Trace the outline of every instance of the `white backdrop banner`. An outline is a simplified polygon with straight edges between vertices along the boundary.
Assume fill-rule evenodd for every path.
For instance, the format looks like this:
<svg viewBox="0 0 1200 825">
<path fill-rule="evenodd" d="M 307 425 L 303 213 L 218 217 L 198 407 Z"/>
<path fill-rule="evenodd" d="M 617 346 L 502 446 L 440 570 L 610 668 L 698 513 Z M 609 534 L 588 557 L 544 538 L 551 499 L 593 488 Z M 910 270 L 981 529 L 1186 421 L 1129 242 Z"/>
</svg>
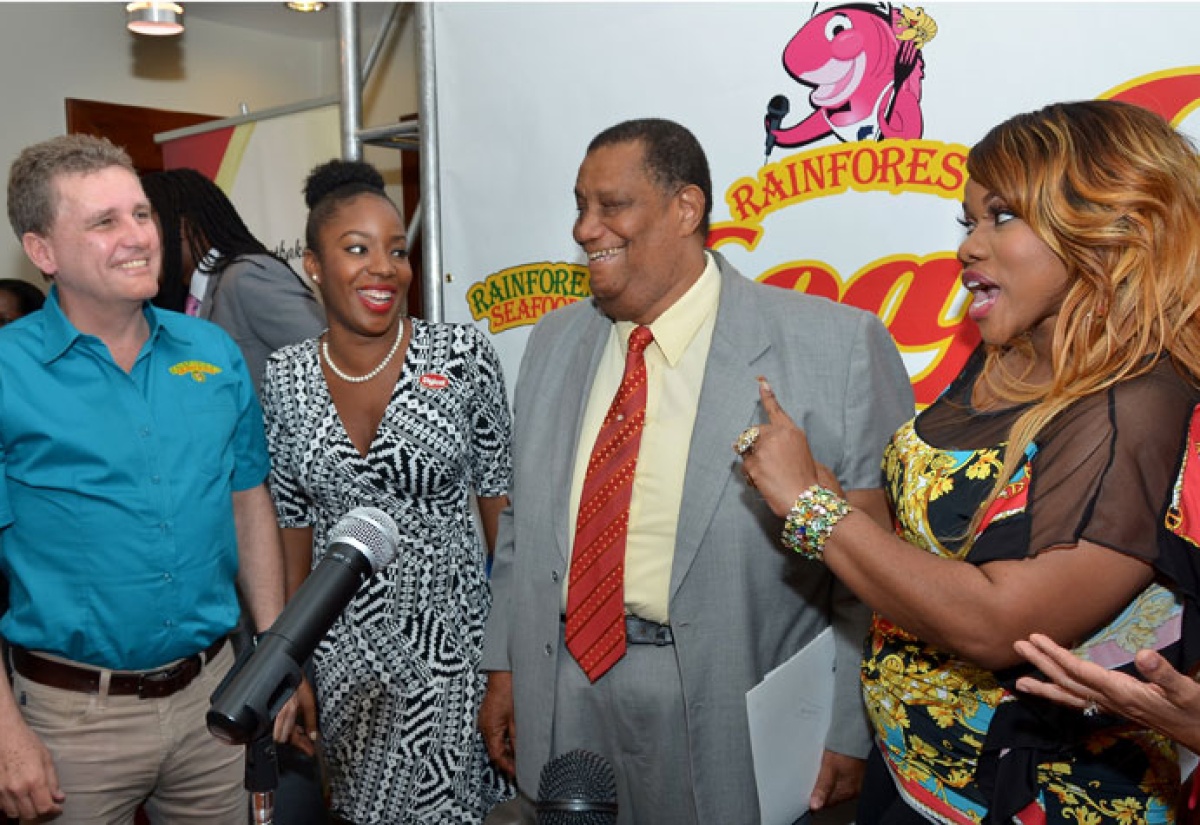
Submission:
<svg viewBox="0 0 1200 825">
<path fill-rule="evenodd" d="M 1200 30 L 1200 3 L 929 3 L 920 8 L 881 3 L 445 3 L 434 6 L 446 320 L 475 323 L 493 336 L 511 389 L 529 328 L 544 312 L 589 295 L 583 256 L 571 238 L 574 178 L 588 142 L 597 132 L 624 119 L 652 116 L 673 119 L 693 130 L 709 154 L 714 186 L 712 245 L 750 278 L 833 298 L 877 312 L 888 326 L 905 359 L 921 406 L 932 401 L 958 369 L 978 338 L 968 323 L 956 259 L 966 152 L 991 126 L 1019 112 L 1062 100 L 1118 97 L 1151 107 L 1195 135 L 1200 129 L 1189 117 L 1200 101 L 1195 31 Z M 769 154 L 765 124 L 770 109 L 779 122 Z"/>
</svg>

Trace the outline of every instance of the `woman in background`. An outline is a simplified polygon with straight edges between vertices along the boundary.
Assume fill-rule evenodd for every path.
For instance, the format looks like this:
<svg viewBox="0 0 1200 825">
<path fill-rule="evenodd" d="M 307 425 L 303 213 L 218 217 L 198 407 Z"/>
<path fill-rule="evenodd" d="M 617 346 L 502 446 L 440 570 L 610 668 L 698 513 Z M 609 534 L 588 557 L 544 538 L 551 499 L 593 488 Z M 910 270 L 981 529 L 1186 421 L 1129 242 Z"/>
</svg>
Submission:
<svg viewBox="0 0 1200 825">
<path fill-rule="evenodd" d="M 181 168 L 143 175 L 142 182 L 162 233 L 163 265 L 155 305 L 212 320 L 232 336 L 245 358 L 256 388 L 260 388 L 267 355 L 279 348 L 318 335 L 325 327 L 324 312 L 312 289 L 288 263 L 270 252 L 250 231 L 223 190 L 195 169 Z"/>
<path fill-rule="evenodd" d="M 474 326 L 430 323 L 403 315 L 404 297 L 412 277 L 401 214 L 385 193 L 380 173 L 366 163 L 332 161 L 313 170 L 304 189 L 309 208 L 304 265 L 324 298 L 330 328 L 321 336 L 286 348 L 269 358 L 262 396 L 273 463 L 272 484 L 284 537 L 290 594 L 325 553 L 329 529 L 352 508 L 372 505 L 392 515 L 402 535 L 398 559 L 365 584 L 314 653 L 321 734 L 328 762 L 334 816 L 355 823 L 478 823 L 511 789 L 492 768 L 474 722 L 485 683 L 479 669 L 484 624 L 490 604 L 485 549 L 476 529 L 470 501 L 476 496 L 488 549 L 493 545 L 510 478 L 510 422 L 501 367 L 491 346 Z"/>
<path fill-rule="evenodd" d="M 1186 513 L 1200 438 L 1200 316 L 1200 164 L 1189 142 L 1155 114 L 1114 100 L 1057 104 L 999 124 L 968 153 L 960 261 L 983 343 L 941 398 L 895 434 L 884 456 L 885 483 L 898 525 L 894 536 L 849 508 L 767 386 L 761 395 L 771 423 L 741 439 L 745 472 L 785 522 L 784 544 L 827 565 L 877 613 L 863 663 L 864 698 L 877 736 L 856 818 L 860 824 L 1021 822 L 1120 823 L 1173 821 L 1181 780 L 1173 743 L 1144 726 L 1100 713 L 1097 706 L 1063 707 L 1014 690 L 1017 677 L 1030 671 L 1013 645 L 1039 632 L 1103 667 L 1130 670 L 1138 648 L 1157 647 L 1172 664 L 1191 670 L 1200 654 L 1200 566 L 1195 565 L 1196 513 Z"/>
<path fill-rule="evenodd" d="M 24 316 L 41 309 L 45 299 L 44 293 L 33 284 L 20 279 L 0 279 L 0 326 L 6 325 Z"/>
</svg>

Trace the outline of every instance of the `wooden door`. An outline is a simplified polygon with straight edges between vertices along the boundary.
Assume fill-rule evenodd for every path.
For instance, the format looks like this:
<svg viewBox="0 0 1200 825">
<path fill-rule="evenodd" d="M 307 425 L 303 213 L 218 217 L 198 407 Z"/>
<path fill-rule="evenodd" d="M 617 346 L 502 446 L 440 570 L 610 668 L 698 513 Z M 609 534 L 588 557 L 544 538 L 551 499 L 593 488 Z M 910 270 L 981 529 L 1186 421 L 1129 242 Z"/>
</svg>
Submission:
<svg viewBox="0 0 1200 825">
<path fill-rule="evenodd" d="M 106 138 L 127 149 L 139 174 L 164 169 L 161 146 L 154 141 L 154 135 L 218 119 L 219 116 L 70 98 L 65 99 L 67 133 L 88 134 Z"/>
</svg>

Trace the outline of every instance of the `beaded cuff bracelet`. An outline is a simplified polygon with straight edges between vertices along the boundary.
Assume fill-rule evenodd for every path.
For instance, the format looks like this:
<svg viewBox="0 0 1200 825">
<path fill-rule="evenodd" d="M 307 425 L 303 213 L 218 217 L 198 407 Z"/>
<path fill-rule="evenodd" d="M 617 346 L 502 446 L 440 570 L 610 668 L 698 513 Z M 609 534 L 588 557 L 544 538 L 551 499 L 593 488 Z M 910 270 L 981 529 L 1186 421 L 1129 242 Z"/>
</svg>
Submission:
<svg viewBox="0 0 1200 825">
<path fill-rule="evenodd" d="M 789 512 L 782 533 L 781 540 L 784 547 L 812 560 L 822 560 L 824 544 L 834 528 L 851 510 L 850 505 L 830 489 L 814 484 L 799 495 Z"/>
</svg>

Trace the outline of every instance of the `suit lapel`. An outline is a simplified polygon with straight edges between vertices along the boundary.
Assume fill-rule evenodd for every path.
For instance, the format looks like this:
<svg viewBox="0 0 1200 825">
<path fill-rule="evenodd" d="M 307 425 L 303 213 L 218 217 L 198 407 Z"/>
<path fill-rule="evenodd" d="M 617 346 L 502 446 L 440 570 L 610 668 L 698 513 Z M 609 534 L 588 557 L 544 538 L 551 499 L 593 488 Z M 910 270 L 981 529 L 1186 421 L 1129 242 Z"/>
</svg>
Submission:
<svg viewBox="0 0 1200 825">
<path fill-rule="evenodd" d="M 547 470 L 550 474 L 554 500 L 551 512 L 555 514 L 555 536 L 559 551 L 564 560 L 569 558 L 572 539 L 569 529 L 571 512 L 573 504 L 570 499 L 574 466 L 586 404 L 604 348 L 605 339 L 611 330 L 612 323 L 594 308 L 579 321 L 578 332 L 573 339 L 568 335 L 562 344 L 573 348 L 568 357 L 566 374 L 562 376 L 564 387 L 559 399 L 559 409 L 553 413 L 560 423 L 549 432 L 562 432 L 571 434 L 559 448 L 564 451 L 561 460 L 549 462 Z"/>
<path fill-rule="evenodd" d="M 735 458 L 731 446 L 738 433 L 761 417 L 756 378 L 755 364 L 771 346 L 756 319 L 749 285 L 718 253 L 712 253 L 717 260 L 722 280 L 719 306 L 689 451 L 672 568 L 670 593 L 673 598 L 692 565 L 722 496 L 731 482 L 741 480 L 734 469 Z"/>
</svg>

